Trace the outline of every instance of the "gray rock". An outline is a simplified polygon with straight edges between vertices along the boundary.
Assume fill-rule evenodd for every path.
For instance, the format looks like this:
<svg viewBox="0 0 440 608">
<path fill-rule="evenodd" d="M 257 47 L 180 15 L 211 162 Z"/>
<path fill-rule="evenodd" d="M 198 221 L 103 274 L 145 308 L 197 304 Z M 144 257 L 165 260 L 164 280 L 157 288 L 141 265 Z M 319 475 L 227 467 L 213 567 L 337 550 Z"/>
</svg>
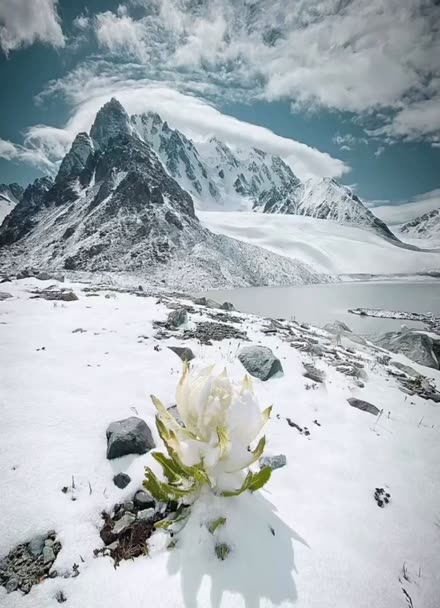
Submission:
<svg viewBox="0 0 440 608">
<path fill-rule="evenodd" d="M 7 292 L 0 292 L 0 301 L 2 301 L 7 299 L 13 297 L 12 294 L 11 294 Z"/>
<path fill-rule="evenodd" d="M 54 561 L 55 559 L 55 555 L 53 550 L 52 547 L 46 546 L 44 546 L 43 551 L 43 560 L 44 564 L 47 564 Z"/>
<path fill-rule="evenodd" d="M 38 536 L 31 540 L 29 544 L 28 545 L 28 549 L 32 556 L 37 557 L 42 553 L 44 545 L 45 545 L 45 537 L 43 536 Z"/>
<path fill-rule="evenodd" d="M 236 310 L 233 304 L 229 302 L 226 301 L 221 304 L 220 308 L 227 311 L 234 311 Z"/>
<path fill-rule="evenodd" d="M 135 506 L 133 501 L 126 501 L 128 502 L 124 503 L 124 507 L 125 511 L 130 511 L 130 512 L 134 511 Z"/>
<path fill-rule="evenodd" d="M 14 578 L 10 578 L 7 582 L 6 581 L 5 588 L 8 593 L 14 592 L 13 591 L 17 590 L 18 586 L 18 579 Z"/>
<path fill-rule="evenodd" d="M 50 547 L 52 547 L 54 545 L 54 541 L 51 539 L 47 539 L 46 541 L 45 539 L 44 545 Z"/>
<path fill-rule="evenodd" d="M 131 513 L 127 512 L 115 523 L 113 530 L 112 529 L 113 534 L 118 535 L 121 533 L 133 523 L 136 519 L 135 515 Z"/>
<path fill-rule="evenodd" d="M 184 324 L 188 322 L 188 314 L 185 308 L 180 308 L 171 311 L 168 316 L 167 321 L 167 325 L 173 327 L 179 327 Z"/>
<path fill-rule="evenodd" d="M 271 349 L 265 346 L 257 345 L 242 348 L 238 355 L 238 358 L 247 371 L 253 376 L 265 381 L 266 381 L 276 374 L 284 372 L 280 361 L 273 353 Z"/>
<path fill-rule="evenodd" d="M 409 366 L 404 364 L 397 361 L 392 361 L 393 366 L 397 367 L 397 368 L 410 376 L 415 377 L 421 376 L 421 374 Z"/>
<path fill-rule="evenodd" d="M 113 477 L 113 481 L 116 486 L 121 489 L 124 489 L 131 481 L 131 479 L 129 475 L 125 473 L 119 473 Z"/>
<path fill-rule="evenodd" d="M 266 456 L 262 457 L 259 461 L 260 468 L 267 467 L 271 468 L 273 470 L 286 466 L 287 462 L 286 456 L 283 453 L 278 455 L 270 456 Z"/>
<path fill-rule="evenodd" d="M 306 371 L 303 374 L 303 376 L 315 382 L 317 382 L 321 383 L 325 380 L 325 375 L 324 371 L 320 370 L 310 363 L 303 363 L 303 365 Z"/>
<path fill-rule="evenodd" d="M 370 413 L 376 416 L 380 413 L 380 410 L 374 405 L 366 401 L 355 398 L 351 398 L 347 399 L 348 402 L 351 406 L 363 411 Z"/>
<path fill-rule="evenodd" d="M 338 335 L 342 334 L 345 332 L 351 332 L 350 328 L 344 323 L 340 321 L 336 320 L 331 323 L 328 323 L 322 328 L 326 331 L 333 334 Z"/>
<path fill-rule="evenodd" d="M 190 348 L 186 347 L 169 346 L 168 348 L 178 355 L 182 361 L 189 361 L 194 360 L 195 356 Z"/>
<path fill-rule="evenodd" d="M 51 280 L 53 278 L 51 274 L 47 272 L 43 271 L 39 271 L 35 276 L 38 280 L 43 280 L 43 281 L 47 280 Z"/>
<path fill-rule="evenodd" d="M 403 354 L 413 361 L 419 364 L 439 370 L 439 361 L 435 353 L 440 346 L 440 341 L 434 340 L 427 334 L 406 330 L 395 332 L 388 332 L 379 336 L 374 339 L 374 343 L 392 352 Z"/>
<path fill-rule="evenodd" d="M 194 304 L 204 306 L 210 308 L 221 308 L 221 305 L 217 302 L 211 299 L 204 297 L 194 298 Z"/>
<path fill-rule="evenodd" d="M 154 516 L 155 512 L 154 508 L 148 508 L 138 512 L 137 517 L 138 515 L 138 519 L 143 520 L 148 520 L 152 518 Z"/>
<path fill-rule="evenodd" d="M 109 425 L 106 432 L 107 440 L 107 458 L 112 459 L 131 454 L 143 454 L 155 447 L 151 431 L 145 421 L 137 417 L 131 417 L 126 419 L 114 422 Z"/>
<path fill-rule="evenodd" d="M 135 495 L 133 499 L 134 504 L 138 509 L 143 510 L 149 508 L 155 508 L 155 501 L 153 497 L 149 493 L 144 490 L 139 490 Z"/>
</svg>

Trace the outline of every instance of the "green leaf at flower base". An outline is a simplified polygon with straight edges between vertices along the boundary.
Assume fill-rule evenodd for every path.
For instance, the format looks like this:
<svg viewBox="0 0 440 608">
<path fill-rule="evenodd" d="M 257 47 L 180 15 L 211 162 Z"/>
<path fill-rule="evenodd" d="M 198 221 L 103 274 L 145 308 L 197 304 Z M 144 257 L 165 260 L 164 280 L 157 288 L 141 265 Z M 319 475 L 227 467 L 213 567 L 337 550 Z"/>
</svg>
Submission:
<svg viewBox="0 0 440 608">
<path fill-rule="evenodd" d="M 173 459 L 165 457 L 167 456 L 160 452 L 155 452 L 151 454 L 155 460 L 162 466 L 163 472 L 168 481 L 172 484 L 177 484 L 182 482 L 181 472 L 176 464 Z"/>
<path fill-rule="evenodd" d="M 237 496 L 243 493 L 248 490 L 254 492 L 262 488 L 265 484 L 270 478 L 271 474 L 271 470 L 269 467 L 265 467 L 257 473 L 249 472 L 244 481 L 242 485 L 238 490 L 232 491 L 225 491 L 220 494 L 225 497 L 230 497 Z"/>
<path fill-rule="evenodd" d="M 145 467 L 145 478 L 143 485 L 151 494 L 155 499 L 161 502 L 168 502 L 172 500 L 178 501 L 182 498 L 192 494 L 196 488 L 192 486 L 187 489 L 176 487 L 160 481 L 149 467 Z"/>
<path fill-rule="evenodd" d="M 226 518 L 224 517 L 220 517 L 213 521 L 208 524 L 208 529 L 211 534 L 214 534 L 215 531 L 226 523 Z"/>
</svg>

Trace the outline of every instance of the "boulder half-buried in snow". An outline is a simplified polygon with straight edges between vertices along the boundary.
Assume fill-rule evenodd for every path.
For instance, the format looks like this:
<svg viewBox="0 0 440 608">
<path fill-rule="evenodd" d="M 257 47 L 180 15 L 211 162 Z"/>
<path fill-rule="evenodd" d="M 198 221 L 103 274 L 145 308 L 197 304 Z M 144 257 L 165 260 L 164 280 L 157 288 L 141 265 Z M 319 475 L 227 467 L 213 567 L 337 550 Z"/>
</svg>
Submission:
<svg viewBox="0 0 440 608">
<path fill-rule="evenodd" d="M 131 454 L 143 454 L 155 447 L 151 431 L 145 422 L 141 419 L 137 417 L 131 417 L 126 419 L 114 422 L 109 425 L 106 432 L 107 440 L 107 458 L 112 459 Z"/>
<path fill-rule="evenodd" d="M 347 400 L 351 406 L 363 411 L 370 413 L 376 416 L 380 413 L 380 410 L 374 405 L 366 401 L 355 398 L 349 398 Z"/>
<path fill-rule="evenodd" d="M 258 345 L 251 346 L 242 348 L 238 355 L 238 358 L 247 371 L 253 376 L 265 381 L 269 379 L 276 374 L 284 372 L 280 360 L 275 356 L 270 348 Z"/>
</svg>

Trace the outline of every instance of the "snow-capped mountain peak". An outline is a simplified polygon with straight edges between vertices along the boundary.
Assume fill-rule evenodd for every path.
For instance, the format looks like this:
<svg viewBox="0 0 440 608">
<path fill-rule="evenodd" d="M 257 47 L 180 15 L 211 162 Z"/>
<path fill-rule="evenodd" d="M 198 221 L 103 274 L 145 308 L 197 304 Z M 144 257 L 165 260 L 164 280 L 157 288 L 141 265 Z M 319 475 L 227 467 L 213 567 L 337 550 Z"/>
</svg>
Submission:
<svg viewBox="0 0 440 608">
<path fill-rule="evenodd" d="M 0 184 L 0 225 L 5 217 L 10 213 L 20 200 L 23 194 L 24 190 L 19 184 L 15 183 L 9 184 Z"/>
<path fill-rule="evenodd" d="M 109 102 L 105 103 L 103 107 L 98 111 L 90 131 L 90 136 L 96 150 L 104 149 L 111 139 L 119 135 L 131 135 L 133 132 L 128 114 L 118 100 L 112 98 Z"/>
<path fill-rule="evenodd" d="M 428 239 L 440 239 L 440 208 L 426 213 L 404 224 L 400 228 L 400 232 L 406 236 L 413 238 Z"/>
</svg>

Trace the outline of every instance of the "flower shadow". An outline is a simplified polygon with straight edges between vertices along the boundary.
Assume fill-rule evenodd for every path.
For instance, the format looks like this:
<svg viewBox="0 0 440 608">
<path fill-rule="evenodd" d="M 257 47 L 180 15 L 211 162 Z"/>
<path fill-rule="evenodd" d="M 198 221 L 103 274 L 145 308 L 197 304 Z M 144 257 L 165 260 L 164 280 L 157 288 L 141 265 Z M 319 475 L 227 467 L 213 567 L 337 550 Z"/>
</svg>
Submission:
<svg viewBox="0 0 440 608">
<path fill-rule="evenodd" d="M 296 571 L 293 546 L 295 541 L 308 545 L 297 533 L 287 526 L 277 514 L 274 506 L 260 493 L 254 494 L 247 493 L 236 498 L 204 497 L 195 504 L 188 523 L 180 535 L 179 544 L 170 553 L 168 564 L 169 574 L 180 574 L 183 604 L 184 608 L 221 608 L 224 602 L 235 607 L 254 608 L 265 606 L 293 605 L 298 597 L 294 577 Z M 215 546 L 219 543 L 226 543 L 232 550 L 223 562 L 215 556 Z M 226 523 L 213 534 L 208 531 L 207 524 L 219 517 L 226 517 Z M 211 592 L 208 597 L 208 584 Z"/>
</svg>

